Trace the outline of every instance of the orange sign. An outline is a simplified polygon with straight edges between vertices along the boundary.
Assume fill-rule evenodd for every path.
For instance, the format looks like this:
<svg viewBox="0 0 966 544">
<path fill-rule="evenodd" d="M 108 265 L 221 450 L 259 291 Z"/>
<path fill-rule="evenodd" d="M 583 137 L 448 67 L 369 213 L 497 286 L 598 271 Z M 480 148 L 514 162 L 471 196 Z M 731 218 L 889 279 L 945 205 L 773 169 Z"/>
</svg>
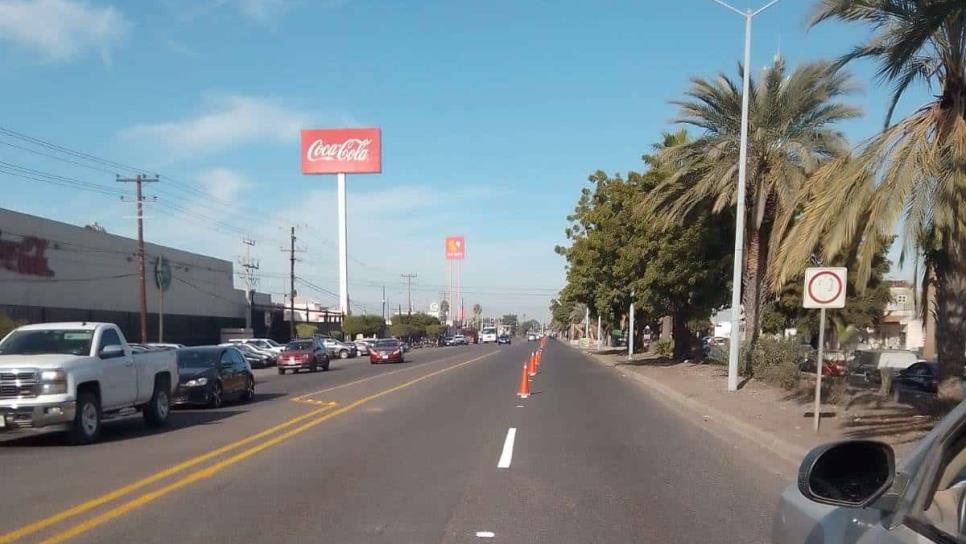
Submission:
<svg viewBox="0 0 966 544">
<path fill-rule="evenodd" d="M 465 242 L 463 236 L 448 236 L 445 241 L 445 258 L 448 260 L 463 260 L 465 255 Z"/>
</svg>

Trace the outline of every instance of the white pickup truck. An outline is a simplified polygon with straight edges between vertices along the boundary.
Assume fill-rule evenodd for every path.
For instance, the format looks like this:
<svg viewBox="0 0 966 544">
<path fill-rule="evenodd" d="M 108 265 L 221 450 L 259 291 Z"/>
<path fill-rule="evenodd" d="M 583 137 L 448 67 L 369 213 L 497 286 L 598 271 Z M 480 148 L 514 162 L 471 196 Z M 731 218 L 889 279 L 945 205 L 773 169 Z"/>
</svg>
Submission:
<svg viewBox="0 0 966 544">
<path fill-rule="evenodd" d="M 66 427 L 72 442 L 82 444 L 94 442 L 100 433 L 102 420 L 141 411 L 147 425 L 160 426 L 167 422 L 171 396 L 179 381 L 176 353 L 170 350 L 133 354 L 117 325 L 107 323 L 75 322 L 35 324 L 17 328 L 0 341 L 0 432 L 21 429 Z"/>
</svg>

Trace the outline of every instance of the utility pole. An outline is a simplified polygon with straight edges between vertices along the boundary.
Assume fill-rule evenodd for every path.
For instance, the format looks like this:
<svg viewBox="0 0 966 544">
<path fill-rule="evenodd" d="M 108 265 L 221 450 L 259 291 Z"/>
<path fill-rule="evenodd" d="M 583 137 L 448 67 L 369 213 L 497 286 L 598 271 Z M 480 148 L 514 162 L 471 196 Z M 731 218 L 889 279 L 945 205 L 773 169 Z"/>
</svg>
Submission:
<svg viewBox="0 0 966 544">
<path fill-rule="evenodd" d="M 290 338 L 295 339 L 295 321 L 296 317 L 295 310 L 295 298 L 296 294 L 295 283 L 295 263 L 297 260 L 294 254 L 305 250 L 296 250 L 295 241 L 296 243 L 296 227 L 292 226 L 290 232 L 290 248 L 281 248 L 281 251 L 285 251 L 289 252 L 290 268 L 290 285 L 289 300 L 290 322 Z"/>
<path fill-rule="evenodd" d="M 411 284 L 413 279 L 417 278 L 417 274 L 401 274 L 401 277 L 406 279 L 408 285 L 407 289 L 408 295 L 408 314 L 412 316 L 412 305 Z"/>
<path fill-rule="evenodd" d="M 152 183 L 160 181 L 157 176 L 150 177 L 139 174 L 133 178 L 123 178 L 116 175 L 116 181 L 123 183 L 136 183 L 136 210 L 138 246 L 137 257 L 139 281 L 140 340 L 143 344 L 147 342 L 147 317 L 146 298 L 145 257 L 143 231 L 143 204 L 144 198 L 142 188 L 142 183 Z"/>
<path fill-rule="evenodd" d="M 386 316 L 386 306 L 387 302 L 386 297 L 386 288 L 384 284 L 382 287 L 382 313 L 383 327 L 385 326 Z"/>
<path fill-rule="evenodd" d="M 246 296 L 247 310 L 245 324 L 246 329 L 252 330 L 253 293 L 257 283 L 257 272 L 259 265 L 258 261 L 253 261 L 250 254 L 251 248 L 255 245 L 255 241 L 249 238 L 243 238 L 242 242 L 245 246 L 245 255 L 241 260 L 240 264 L 243 269 L 242 275 L 246 286 Z"/>
</svg>

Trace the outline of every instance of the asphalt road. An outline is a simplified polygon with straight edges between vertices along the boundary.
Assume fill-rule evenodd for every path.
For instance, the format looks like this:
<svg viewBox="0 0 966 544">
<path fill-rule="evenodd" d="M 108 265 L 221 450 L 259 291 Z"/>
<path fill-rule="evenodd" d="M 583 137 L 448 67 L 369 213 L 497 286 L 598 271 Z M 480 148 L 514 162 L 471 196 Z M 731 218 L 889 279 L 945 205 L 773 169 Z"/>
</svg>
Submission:
<svg viewBox="0 0 966 544">
<path fill-rule="evenodd" d="M 0 440 L 0 542 L 219 542 L 454 543 L 490 541 L 523 543 L 766 542 L 779 491 L 789 480 L 764 469 L 749 450 L 724 443 L 647 394 L 640 387 L 561 344 L 549 342 L 529 399 L 515 398 L 522 363 L 534 344 L 448 348 L 413 352 L 405 365 L 371 365 L 364 359 L 337 362 L 329 373 L 278 376 L 273 370 L 258 371 L 257 400 L 216 410 L 176 410 L 169 428 L 149 432 L 136 417 L 106 424 L 102 443 L 84 447 L 65 447 L 54 434 Z"/>
</svg>

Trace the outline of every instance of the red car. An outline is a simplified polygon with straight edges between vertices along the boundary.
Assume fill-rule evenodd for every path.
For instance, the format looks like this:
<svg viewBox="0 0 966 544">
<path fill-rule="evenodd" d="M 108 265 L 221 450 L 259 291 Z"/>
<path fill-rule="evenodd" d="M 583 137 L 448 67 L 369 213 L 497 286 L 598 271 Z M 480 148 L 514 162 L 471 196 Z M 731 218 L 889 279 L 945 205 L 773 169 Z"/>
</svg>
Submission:
<svg viewBox="0 0 966 544">
<path fill-rule="evenodd" d="M 392 339 L 377 340 L 369 349 L 369 355 L 371 364 L 389 362 L 404 363 L 405 361 L 402 342 Z"/>
<path fill-rule="evenodd" d="M 318 339 L 312 339 L 296 340 L 289 343 L 280 355 L 277 365 L 279 374 L 283 375 L 289 370 L 296 374 L 300 370 L 306 370 L 314 372 L 320 369 L 327 371 L 330 366 L 330 360 L 327 351 Z"/>
<path fill-rule="evenodd" d="M 846 375 L 846 369 L 845 364 L 839 361 L 830 361 L 826 360 L 823 365 L 822 370 L 823 376 L 834 377 L 841 377 Z M 803 362 L 800 368 L 803 372 L 811 373 L 815 373 L 816 369 L 816 362 L 810 358 Z"/>
</svg>

